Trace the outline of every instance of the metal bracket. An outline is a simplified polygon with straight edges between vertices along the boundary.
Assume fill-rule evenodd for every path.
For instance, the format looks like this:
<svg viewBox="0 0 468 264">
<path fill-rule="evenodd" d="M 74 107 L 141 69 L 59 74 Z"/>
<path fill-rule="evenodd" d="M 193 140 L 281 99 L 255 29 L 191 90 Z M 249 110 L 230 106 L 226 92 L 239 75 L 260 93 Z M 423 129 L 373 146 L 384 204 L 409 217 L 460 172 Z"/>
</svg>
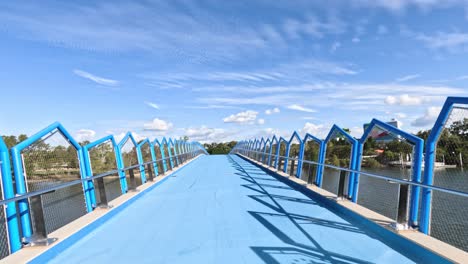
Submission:
<svg viewBox="0 0 468 264">
<path fill-rule="evenodd" d="M 339 181 L 337 197 L 338 200 L 343 200 L 345 199 L 344 192 L 345 182 L 346 174 L 347 172 L 343 170 L 340 171 Z"/>
<path fill-rule="evenodd" d="M 53 243 L 59 239 L 55 238 L 47 238 L 47 232 L 45 224 L 43 203 L 42 200 L 42 195 L 51 193 L 56 191 L 55 190 L 39 195 L 30 197 L 29 203 L 31 210 L 33 218 L 34 228 L 34 233 L 29 237 L 21 239 L 25 247 L 47 246 Z"/>
<path fill-rule="evenodd" d="M 109 205 L 105 189 L 104 178 L 102 177 L 96 179 L 98 187 L 100 198 L 100 203 L 98 206 L 98 208 L 105 209 L 109 209 L 113 207 L 114 206 Z"/>
<path fill-rule="evenodd" d="M 147 170 L 148 176 L 148 180 L 152 182 L 154 179 L 152 168 L 151 169 L 152 164 L 147 164 Z"/>
<path fill-rule="evenodd" d="M 128 190 L 132 192 L 138 192 L 138 190 L 136 188 L 136 181 L 134 173 L 133 168 L 129 170 L 130 184 L 130 185 Z"/>
</svg>

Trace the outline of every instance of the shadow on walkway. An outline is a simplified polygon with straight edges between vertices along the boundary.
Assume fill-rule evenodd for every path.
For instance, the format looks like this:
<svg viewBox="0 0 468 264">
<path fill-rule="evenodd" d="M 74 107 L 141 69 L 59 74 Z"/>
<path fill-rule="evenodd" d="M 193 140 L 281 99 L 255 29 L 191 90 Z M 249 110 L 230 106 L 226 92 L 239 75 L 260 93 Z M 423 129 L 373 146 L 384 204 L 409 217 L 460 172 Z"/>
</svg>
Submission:
<svg viewBox="0 0 468 264">
<path fill-rule="evenodd" d="M 249 183 L 241 185 L 260 194 L 257 195 L 249 195 L 250 198 L 258 202 L 275 211 L 277 213 L 272 213 L 249 211 L 249 214 L 271 232 L 279 239 L 291 247 L 250 247 L 261 259 L 267 263 L 282 263 L 281 259 L 296 260 L 292 263 L 372 263 L 367 261 L 353 257 L 344 255 L 324 249 L 301 225 L 318 225 L 330 228 L 339 229 L 348 232 L 363 233 L 365 232 L 350 224 L 327 220 L 288 212 L 280 203 L 281 199 L 291 202 L 297 202 L 311 205 L 320 206 L 315 202 L 311 200 L 285 196 L 270 193 L 269 188 L 273 189 L 294 190 L 288 186 L 259 183 L 256 178 L 250 175 L 268 175 L 271 179 L 275 178 L 265 173 L 258 173 L 259 168 L 252 165 L 249 162 L 242 160 L 242 165 L 229 156 L 229 161 L 238 172 L 236 174 Z M 266 217 L 274 217 L 286 219 L 297 228 L 310 243 L 310 244 L 299 243 L 293 239 L 278 226 L 269 221 Z M 256 169 L 247 171 L 245 167 Z M 265 200 L 260 198 L 267 198 Z"/>
</svg>

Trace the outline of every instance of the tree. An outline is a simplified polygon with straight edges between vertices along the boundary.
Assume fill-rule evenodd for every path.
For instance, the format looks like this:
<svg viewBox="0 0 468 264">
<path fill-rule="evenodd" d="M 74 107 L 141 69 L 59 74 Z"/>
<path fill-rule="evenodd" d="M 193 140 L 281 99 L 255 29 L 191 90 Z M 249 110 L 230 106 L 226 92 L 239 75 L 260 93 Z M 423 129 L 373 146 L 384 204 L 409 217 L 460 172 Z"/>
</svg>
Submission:
<svg viewBox="0 0 468 264">
<path fill-rule="evenodd" d="M 28 138 L 27 135 L 23 134 L 21 134 L 17 137 L 13 135 L 8 135 L 10 136 L 4 135 L 2 137 L 3 139 L 8 148 L 11 148 L 15 146 L 21 142 L 27 139 Z"/>
</svg>

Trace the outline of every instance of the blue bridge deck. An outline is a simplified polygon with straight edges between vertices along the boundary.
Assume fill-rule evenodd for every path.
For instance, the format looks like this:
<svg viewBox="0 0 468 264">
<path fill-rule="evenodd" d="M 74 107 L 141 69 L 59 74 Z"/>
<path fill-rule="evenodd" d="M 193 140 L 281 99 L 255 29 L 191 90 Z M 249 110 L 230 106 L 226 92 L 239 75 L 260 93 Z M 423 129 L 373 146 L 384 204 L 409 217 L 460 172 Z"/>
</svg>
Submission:
<svg viewBox="0 0 468 264">
<path fill-rule="evenodd" d="M 51 263 L 219 263 L 401 263 L 428 262 L 431 256 L 407 250 L 401 252 L 397 241 L 377 234 L 364 224 L 356 222 L 337 211 L 327 208 L 317 200 L 296 190 L 279 180 L 273 175 L 236 155 L 224 156 L 202 156 L 178 171 L 157 187 L 143 194 L 134 202 L 106 222 L 95 229 L 91 230 L 52 259 Z"/>
</svg>

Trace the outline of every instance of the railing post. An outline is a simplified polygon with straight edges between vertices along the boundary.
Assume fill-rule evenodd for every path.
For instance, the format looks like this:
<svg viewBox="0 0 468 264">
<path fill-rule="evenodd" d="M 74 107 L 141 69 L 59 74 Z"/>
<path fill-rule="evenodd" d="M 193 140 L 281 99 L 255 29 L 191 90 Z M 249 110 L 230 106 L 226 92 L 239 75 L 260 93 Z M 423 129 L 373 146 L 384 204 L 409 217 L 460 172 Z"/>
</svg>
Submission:
<svg viewBox="0 0 468 264">
<path fill-rule="evenodd" d="M 133 191 L 133 192 L 137 191 L 136 186 L 136 181 L 134 173 L 134 168 L 132 168 L 129 170 L 130 184 L 129 191 Z"/>
<path fill-rule="evenodd" d="M 346 174 L 347 172 L 343 170 L 340 171 L 339 181 L 337 197 L 340 200 L 344 200 L 344 192 L 345 182 Z"/>
<path fill-rule="evenodd" d="M 42 195 L 54 192 L 55 191 L 50 191 L 52 192 L 45 193 L 41 195 L 34 196 L 29 198 L 29 203 L 33 219 L 32 223 L 34 224 L 33 232 L 32 235 L 23 239 L 24 245 L 30 247 L 35 246 L 46 246 L 51 244 L 57 240 L 57 238 L 48 238 L 47 235 L 46 225 L 44 215 L 44 211 L 42 199 Z"/>
<path fill-rule="evenodd" d="M 102 177 L 96 179 L 98 187 L 100 198 L 100 204 L 97 206 L 100 208 L 107 209 L 112 207 L 113 206 L 109 206 L 107 196 L 105 189 L 105 187 L 104 178 Z"/>
<path fill-rule="evenodd" d="M 152 168 L 151 163 L 148 163 L 147 165 L 148 179 L 149 181 L 153 181 L 154 179 Z"/>
<path fill-rule="evenodd" d="M 295 160 L 293 159 L 291 160 L 292 162 L 290 170 L 290 174 L 291 176 L 295 176 L 294 173 L 295 164 Z"/>
<path fill-rule="evenodd" d="M 399 184 L 399 198 L 398 203 L 397 220 L 397 224 L 396 229 L 398 230 L 403 229 L 407 229 L 408 217 L 408 206 L 409 198 L 408 200 L 409 192 L 409 188 L 408 184 Z"/>
</svg>

